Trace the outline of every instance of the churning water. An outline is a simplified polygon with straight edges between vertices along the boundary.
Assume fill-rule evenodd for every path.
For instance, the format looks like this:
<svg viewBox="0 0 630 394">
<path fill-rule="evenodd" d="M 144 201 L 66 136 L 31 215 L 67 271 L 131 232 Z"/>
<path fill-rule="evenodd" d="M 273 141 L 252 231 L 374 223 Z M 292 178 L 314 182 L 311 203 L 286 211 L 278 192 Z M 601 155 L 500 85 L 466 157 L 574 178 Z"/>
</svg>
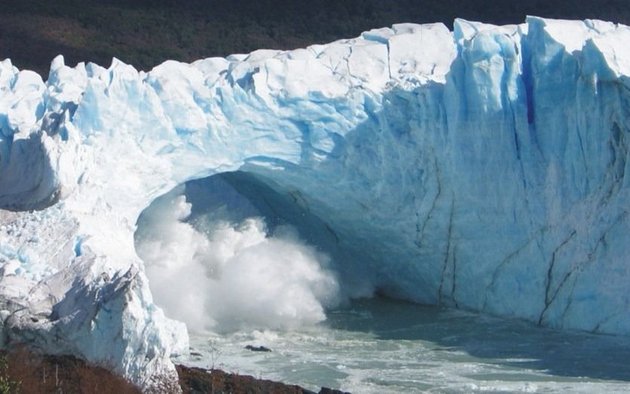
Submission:
<svg viewBox="0 0 630 394">
<path fill-rule="evenodd" d="M 332 263 L 320 249 L 334 257 L 326 226 L 285 194 L 279 193 L 248 174 L 232 173 L 190 182 L 157 199 L 141 216 L 136 235 L 136 249 L 144 261 L 155 299 L 169 317 L 185 321 L 191 331 L 191 354 L 175 362 L 206 368 L 216 368 L 299 385 L 314 390 L 326 385 L 355 393 L 481 392 L 570 392 L 593 393 L 630 392 L 630 338 L 551 330 L 520 321 L 496 318 L 455 310 L 424 306 L 381 298 L 346 301 L 357 296 L 347 292 L 347 282 L 339 281 Z M 272 352 L 255 352 L 245 349 L 247 345 L 268 347 Z"/>
<path fill-rule="evenodd" d="M 299 385 L 314 390 L 322 386 L 338 388 L 355 393 L 412 393 L 429 392 L 450 393 L 473 392 L 620 393 L 630 391 L 630 338 L 551 330 L 537 327 L 525 322 L 493 318 L 471 313 L 376 298 L 354 301 L 350 305 L 328 312 L 327 321 L 314 327 L 290 331 L 242 331 L 229 334 L 193 334 L 191 340 L 192 354 L 176 362 L 207 368 L 216 368 Z M 272 352 L 255 352 L 245 349 L 247 345 L 268 347 Z"/>
</svg>

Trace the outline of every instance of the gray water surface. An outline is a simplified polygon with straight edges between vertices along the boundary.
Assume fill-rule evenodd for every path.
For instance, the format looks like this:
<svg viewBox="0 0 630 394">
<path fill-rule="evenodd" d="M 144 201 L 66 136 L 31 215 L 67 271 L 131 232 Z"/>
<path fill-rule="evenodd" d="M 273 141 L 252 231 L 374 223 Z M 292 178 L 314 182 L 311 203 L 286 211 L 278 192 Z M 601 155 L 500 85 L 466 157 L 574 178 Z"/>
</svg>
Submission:
<svg viewBox="0 0 630 394">
<path fill-rule="evenodd" d="M 354 301 L 348 306 L 329 312 L 327 321 L 319 326 L 290 332 L 263 331 L 239 332 L 225 335 L 211 334 L 191 334 L 191 348 L 199 354 L 175 361 L 206 368 L 214 367 L 243 374 L 295 384 L 314 390 L 322 386 L 338 388 L 356 393 L 418 393 L 425 392 L 448 393 L 483 392 L 623 393 L 630 392 L 630 338 L 545 329 L 525 322 L 496 318 L 460 311 L 376 298 Z M 269 347 L 273 352 L 253 352 L 243 348 L 248 345 Z"/>
</svg>

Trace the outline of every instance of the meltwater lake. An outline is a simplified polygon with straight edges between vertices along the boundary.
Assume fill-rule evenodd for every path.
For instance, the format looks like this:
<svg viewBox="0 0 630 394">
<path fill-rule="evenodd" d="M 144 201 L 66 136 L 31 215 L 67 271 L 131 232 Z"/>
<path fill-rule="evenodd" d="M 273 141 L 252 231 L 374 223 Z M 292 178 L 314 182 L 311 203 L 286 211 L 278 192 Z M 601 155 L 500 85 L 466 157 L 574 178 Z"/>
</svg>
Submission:
<svg viewBox="0 0 630 394">
<path fill-rule="evenodd" d="M 325 322 L 315 327 L 293 331 L 254 331 L 225 334 L 191 334 L 191 356 L 176 361 L 184 364 L 206 368 L 215 368 L 293 384 L 317 391 L 322 386 L 358 393 L 465 393 L 469 392 L 616 393 L 630 392 L 630 337 L 599 335 L 542 328 L 522 321 L 496 318 L 457 310 L 425 306 L 381 298 L 354 300 L 348 305 L 329 312 Z M 268 347 L 272 352 L 255 352 L 244 349 L 247 345 Z"/>
</svg>

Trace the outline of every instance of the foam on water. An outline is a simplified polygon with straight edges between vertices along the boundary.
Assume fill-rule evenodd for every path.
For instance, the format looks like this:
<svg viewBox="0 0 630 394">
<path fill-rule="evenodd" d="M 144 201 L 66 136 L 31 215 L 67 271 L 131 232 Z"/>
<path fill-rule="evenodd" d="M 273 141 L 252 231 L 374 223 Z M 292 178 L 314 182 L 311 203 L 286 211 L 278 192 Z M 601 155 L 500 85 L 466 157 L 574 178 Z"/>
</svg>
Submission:
<svg viewBox="0 0 630 394">
<path fill-rule="evenodd" d="M 290 332 L 268 331 L 241 331 L 228 334 L 192 335 L 193 355 L 176 361 L 206 368 L 214 367 L 240 373 L 297 384 L 315 390 L 322 386 L 339 388 L 355 393 L 402 393 L 434 392 L 447 393 L 476 392 L 623 393 L 630 389 L 630 366 L 626 363 L 630 356 L 630 342 L 628 338 L 556 331 L 513 320 L 504 320 L 465 312 L 379 299 L 354 301 L 350 306 L 331 311 L 326 322 L 317 326 Z M 252 352 L 245 349 L 247 345 L 270 347 L 272 352 Z"/>
</svg>

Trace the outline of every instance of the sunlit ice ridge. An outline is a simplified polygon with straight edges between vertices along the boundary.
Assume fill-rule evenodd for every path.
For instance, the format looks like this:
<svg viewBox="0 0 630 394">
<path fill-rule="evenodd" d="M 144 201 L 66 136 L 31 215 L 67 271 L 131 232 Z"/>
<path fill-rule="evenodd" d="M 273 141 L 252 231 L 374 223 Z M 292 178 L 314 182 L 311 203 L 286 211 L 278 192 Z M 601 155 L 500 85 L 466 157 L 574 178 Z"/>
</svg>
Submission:
<svg viewBox="0 0 630 394">
<path fill-rule="evenodd" d="M 269 236 L 271 243 L 302 238 L 291 252 L 305 258 L 298 277 L 312 312 L 299 322 L 316 322 L 329 303 L 376 293 L 427 304 L 437 304 L 528 320 L 548 327 L 630 335 L 630 201 L 628 169 L 630 128 L 630 28 L 601 21 L 562 21 L 529 17 L 523 25 L 499 26 L 456 20 L 453 33 L 441 24 L 401 24 L 365 32 L 359 37 L 292 51 L 259 50 L 250 54 L 206 59 L 189 64 L 168 61 L 145 73 L 114 59 L 108 70 L 92 63 L 68 67 L 61 56 L 53 61 L 47 82 L 31 71 L 18 71 L 8 59 L 0 64 L 0 283 L 3 343 L 26 343 L 50 353 L 73 354 L 112 369 L 150 392 L 176 388 L 176 374 L 170 356 L 189 351 L 186 328 L 163 310 L 145 273 L 160 269 L 138 258 L 134 236 L 138 219 L 151 203 L 172 195 L 162 210 L 171 210 L 170 223 L 183 222 L 195 209 L 186 202 L 190 181 L 219 176 L 261 209 L 257 196 L 273 196 L 267 208 L 281 210 L 283 200 L 292 207 L 283 214 L 299 235 Z M 265 226 L 254 220 L 240 225 L 230 239 L 265 239 Z M 202 271 L 191 270 L 190 278 L 178 271 L 172 282 L 195 281 Z M 278 309 L 279 317 L 302 313 L 291 305 Z M 200 231 L 187 227 L 177 234 L 196 237 Z"/>
</svg>

